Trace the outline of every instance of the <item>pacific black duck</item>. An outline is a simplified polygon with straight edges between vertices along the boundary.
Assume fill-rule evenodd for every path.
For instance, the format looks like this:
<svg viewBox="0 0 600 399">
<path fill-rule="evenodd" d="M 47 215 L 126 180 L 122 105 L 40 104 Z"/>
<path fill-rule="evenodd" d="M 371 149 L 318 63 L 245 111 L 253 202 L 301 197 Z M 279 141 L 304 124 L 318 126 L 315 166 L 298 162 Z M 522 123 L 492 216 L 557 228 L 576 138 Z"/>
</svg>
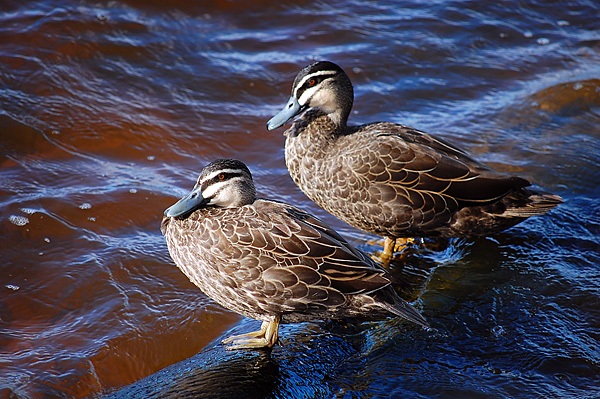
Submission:
<svg viewBox="0 0 600 399">
<path fill-rule="evenodd" d="M 285 107 L 266 124 L 269 130 L 276 129 L 300 114 L 285 133 L 285 161 L 292 179 L 310 199 L 338 218 L 359 229 L 386 237 L 383 258 L 388 261 L 393 254 L 395 239 L 405 237 L 469 237 L 490 235 L 511 227 L 531 216 L 544 214 L 562 201 L 559 196 L 537 192 L 526 188 L 531 184 L 523 178 L 498 172 L 474 160 L 463 151 L 433 136 L 404 125 L 386 122 L 378 122 L 357 126 L 346 125 L 353 103 L 353 87 L 346 73 L 336 64 L 326 61 L 319 61 L 305 67 L 297 75 L 294 81 L 291 95 Z"/>
<path fill-rule="evenodd" d="M 224 307 L 247 317 L 263 321 L 261 331 L 228 338 L 224 343 L 234 343 L 229 349 L 271 347 L 278 341 L 278 327 L 280 323 L 292 323 L 318 319 L 326 320 L 350 317 L 377 317 L 397 315 L 423 326 L 428 324 L 415 308 L 399 297 L 391 285 L 390 275 L 365 254 L 349 245 L 340 235 L 313 216 L 293 206 L 270 200 L 257 198 L 251 173 L 243 162 L 228 159 L 211 162 L 201 173 L 193 190 L 185 197 L 165 211 L 161 229 L 166 238 L 169 252 L 175 263 L 188 278 L 206 294 Z"/>
</svg>

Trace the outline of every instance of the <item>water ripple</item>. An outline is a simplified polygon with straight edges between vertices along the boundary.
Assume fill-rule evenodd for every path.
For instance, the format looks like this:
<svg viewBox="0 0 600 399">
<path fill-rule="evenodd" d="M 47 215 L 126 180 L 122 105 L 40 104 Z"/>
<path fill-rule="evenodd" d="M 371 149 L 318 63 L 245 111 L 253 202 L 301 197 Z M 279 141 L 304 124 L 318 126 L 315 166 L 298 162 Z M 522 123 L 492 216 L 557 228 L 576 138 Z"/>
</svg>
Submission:
<svg viewBox="0 0 600 399">
<path fill-rule="evenodd" d="M 494 168 L 524 176 L 540 188 L 562 195 L 566 202 L 545 217 L 533 218 L 497 236 L 479 240 L 427 241 L 409 246 L 389 270 L 406 284 L 398 292 L 421 309 L 435 329 L 423 332 L 395 319 L 358 324 L 307 323 L 282 327 L 282 344 L 269 360 L 279 371 L 270 396 L 411 397 L 591 397 L 598 394 L 600 281 L 600 193 L 597 182 L 600 168 L 597 5 L 587 0 L 549 4 L 537 1 L 515 3 L 391 1 L 299 2 L 170 2 L 126 0 L 101 3 L 49 0 L 8 4 L 0 17 L 0 224 L 2 257 L 0 295 L 0 393 L 22 397 L 85 397 L 126 385 L 200 351 L 233 325 L 238 329 L 253 323 L 216 306 L 172 265 L 159 229 L 162 212 L 192 186 L 201 167 L 218 156 L 243 159 L 253 171 L 261 195 L 293 203 L 316 214 L 365 251 L 378 253 L 381 242 L 344 224 L 310 202 L 291 181 L 284 164 L 282 132 L 267 132 L 263 124 L 285 102 L 297 69 L 314 59 L 330 59 L 345 67 L 355 84 L 354 124 L 387 119 L 417 127 L 457 144 Z"/>
</svg>

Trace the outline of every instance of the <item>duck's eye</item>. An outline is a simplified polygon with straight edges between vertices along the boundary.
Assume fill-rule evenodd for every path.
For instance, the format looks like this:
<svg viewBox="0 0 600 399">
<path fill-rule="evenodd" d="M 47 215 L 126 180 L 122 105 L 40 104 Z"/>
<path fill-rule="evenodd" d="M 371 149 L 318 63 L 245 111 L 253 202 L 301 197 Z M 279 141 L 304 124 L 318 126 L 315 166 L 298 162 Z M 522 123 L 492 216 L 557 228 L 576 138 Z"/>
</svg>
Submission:
<svg viewBox="0 0 600 399">
<path fill-rule="evenodd" d="M 313 78 L 309 80 L 308 83 L 310 86 L 314 86 L 316 84 L 316 80 Z"/>
<path fill-rule="evenodd" d="M 218 179 L 220 180 L 224 180 L 225 178 L 225 174 L 222 173 L 218 175 Z"/>
</svg>

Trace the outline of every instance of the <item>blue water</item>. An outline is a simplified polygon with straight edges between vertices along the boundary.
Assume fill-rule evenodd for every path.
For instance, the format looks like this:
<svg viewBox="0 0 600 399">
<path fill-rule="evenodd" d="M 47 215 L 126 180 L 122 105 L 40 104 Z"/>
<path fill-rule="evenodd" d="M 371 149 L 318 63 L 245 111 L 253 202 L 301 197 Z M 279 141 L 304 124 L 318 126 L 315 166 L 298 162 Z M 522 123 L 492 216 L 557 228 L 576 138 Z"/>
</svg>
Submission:
<svg viewBox="0 0 600 399">
<path fill-rule="evenodd" d="M 429 241 L 410 247 L 390 265 L 392 272 L 410 283 L 401 293 L 420 308 L 435 330 L 425 331 L 396 319 L 359 324 L 350 333 L 319 323 L 282 326 L 281 343 L 267 360 L 279 370 L 269 390 L 271 397 L 325 397 L 590 398 L 600 396 L 600 19 L 600 6 L 594 1 L 390 1 L 280 2 L 268 1 L 162 2 L 49 0 L 5 3 L 0 9 L 0 319 L 0 398 L 84 397 L 117 389 L 208 349 L 230 329 L 254 329 L 258 324 L 226 311 L 199 292 L 171 262 L 159 226 L 163 211 L 192 187 L 200 169 L 215 158 L 232 157 L 244 161 L 252 169 L 260 195 L 295 204 L 322 218 L 357 246 L 371 254 L 379 251 L 382 242 L 335 219 L 308 200 L 290 180 L 284 163 L 282 130 L 267 132 L 264 123 L 284 105 L 297 70 L 316 59 L 329 59 L 346 69 L 355 86 L 355 104 L 350 119 L 353 124 L 387 120 L 410 125 L 450 141 L 496 169 L 528 178 L 536 187 L 562 196 L 566 202 L 543 217 L 535 217 L 497 236 L 476 240 Z"/>
</svg>

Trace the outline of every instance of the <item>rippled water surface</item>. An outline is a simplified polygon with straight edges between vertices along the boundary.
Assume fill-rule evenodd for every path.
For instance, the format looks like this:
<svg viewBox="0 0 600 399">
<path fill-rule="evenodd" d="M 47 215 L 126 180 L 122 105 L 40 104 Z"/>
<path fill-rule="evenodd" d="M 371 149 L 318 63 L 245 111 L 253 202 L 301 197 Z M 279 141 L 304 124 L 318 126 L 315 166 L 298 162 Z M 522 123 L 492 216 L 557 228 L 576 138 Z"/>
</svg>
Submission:
<svg viewBox="0 0 600 399">
<path fill-rule="evenodd" d="M 355 85 L 354 123 L 388 120 L 411 125 L 455 143 L 498 170 L 518 174 L 565 199 L 565 203 L 544 217 L 534 218 L 495 237 L 471 241 L 430 242 L 410 247 L 390 265 L 393 272 L 411 283 L 403 294 L 420 308 L 436 331 L 425 331 L 396 319 L 360 324 L 349 334 L 318 322 L 282 327 L 282 343 L 267 359 L 279 372 L 267 391 L 273 397 L 600 397 L 600 7 L 595 1 L 351 1 L 320 2 L 224 1 L 5 1 L 0 12 L 0 398 L 79 398 L 114 391 L 200 352 L 233 327 L 257 324 L 220 308 L 195 288 L 172 263 L 159 228 L 162 212 L 192 187 L 201 168 L 216 157 L 243 159 L 253 171 L 260 195 L 293 203 L 321 217 L 361 249 L 377 254 L 381 243 L 374 237 L 345 225 L 310 202 L 291 181 L 284 164 L 282 130 L 267 132 L 264 124 L 287 100 L 295 72 L 315 59 L 330 59 L 345 68 Z"/>
</svg>

